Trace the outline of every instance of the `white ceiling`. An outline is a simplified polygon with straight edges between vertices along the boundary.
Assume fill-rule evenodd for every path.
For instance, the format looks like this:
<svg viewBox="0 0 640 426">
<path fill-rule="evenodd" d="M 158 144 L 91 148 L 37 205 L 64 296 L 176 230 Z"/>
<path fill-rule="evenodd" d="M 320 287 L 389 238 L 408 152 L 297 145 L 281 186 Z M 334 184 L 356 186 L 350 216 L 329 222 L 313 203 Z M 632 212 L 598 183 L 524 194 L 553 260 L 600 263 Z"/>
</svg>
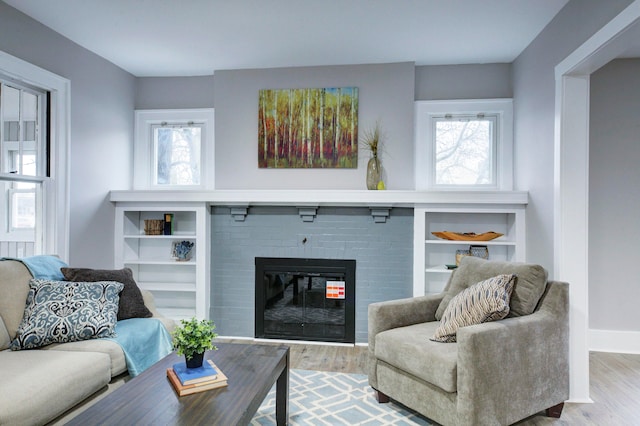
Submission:
<svg viewBox="0 0 640 426">
<path fill-rule="evenodd" d="M 3 0 L 7 3 L 61 34 L 137 76 L 176 76 L 211 75 L 215 70 L 399 62 L 409 61 L 421 65 L 488 63 L 510 63 L 519 55 L 569 0 L 181 0 Z"/>
</svg>

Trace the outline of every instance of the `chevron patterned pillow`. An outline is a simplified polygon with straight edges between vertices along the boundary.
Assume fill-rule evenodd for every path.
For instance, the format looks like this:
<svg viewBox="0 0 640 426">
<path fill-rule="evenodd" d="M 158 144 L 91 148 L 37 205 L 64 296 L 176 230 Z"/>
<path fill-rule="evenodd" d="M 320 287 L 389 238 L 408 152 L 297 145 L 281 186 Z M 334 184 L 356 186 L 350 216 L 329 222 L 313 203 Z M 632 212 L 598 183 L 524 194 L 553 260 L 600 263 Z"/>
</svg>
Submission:
<svg viewBox="0 0 640 426">
<path fill-rule="evenodd" d="M 430 340 L 447 343 L 456 342 L 457 330 L 462 327 L 493 321 L 505 318 L 509 312 L 509 304 L 516 277 L 514 274 L 503 274 L 488 279 L 475 284 L 459 293 L 452 299 L 444 312 L 439 326 Z"/>
</svg>

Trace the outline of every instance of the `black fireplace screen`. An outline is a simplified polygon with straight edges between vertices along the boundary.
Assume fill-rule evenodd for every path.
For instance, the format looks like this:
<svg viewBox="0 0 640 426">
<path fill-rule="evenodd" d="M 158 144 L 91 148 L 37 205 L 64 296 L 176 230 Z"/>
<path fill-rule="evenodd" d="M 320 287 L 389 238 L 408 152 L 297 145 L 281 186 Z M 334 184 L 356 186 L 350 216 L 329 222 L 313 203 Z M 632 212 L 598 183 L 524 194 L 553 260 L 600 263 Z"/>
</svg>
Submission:
<svg viewBox="0 0 640 426">
<path fill-rule="evenodd" d="M 256 338 L 274 338 L 298 340 L 310 340 L 355 343 L 355 260 L 280 258 L 255 258 L 256 307 L 255 328 Z"/>
</svg>

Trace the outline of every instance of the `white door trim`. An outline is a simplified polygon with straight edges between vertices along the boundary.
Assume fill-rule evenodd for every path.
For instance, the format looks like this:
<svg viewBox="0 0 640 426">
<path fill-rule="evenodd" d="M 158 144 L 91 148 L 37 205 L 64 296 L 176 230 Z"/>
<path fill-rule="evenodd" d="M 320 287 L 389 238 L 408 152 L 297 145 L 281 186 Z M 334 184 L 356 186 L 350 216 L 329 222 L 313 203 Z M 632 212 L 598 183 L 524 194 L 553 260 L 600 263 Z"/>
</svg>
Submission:
<svg viewBox="0 0 640 426">
<path fill-rule="evenodd" d="M 570 339 L 571 391 L 570 398 L 572 402 L 592 402 L 589 395 L 588 296 L 588 209 L 589 189 L 588 185 L 589 125 L 589 76 L 600 67 L 624 53 L 632 43 L 637 45 L 640 41 L 640 0 L 636 0 L 571 54 L 556 67 L 554 189 L 554 279 L 570 282 Z"/>
</svg>

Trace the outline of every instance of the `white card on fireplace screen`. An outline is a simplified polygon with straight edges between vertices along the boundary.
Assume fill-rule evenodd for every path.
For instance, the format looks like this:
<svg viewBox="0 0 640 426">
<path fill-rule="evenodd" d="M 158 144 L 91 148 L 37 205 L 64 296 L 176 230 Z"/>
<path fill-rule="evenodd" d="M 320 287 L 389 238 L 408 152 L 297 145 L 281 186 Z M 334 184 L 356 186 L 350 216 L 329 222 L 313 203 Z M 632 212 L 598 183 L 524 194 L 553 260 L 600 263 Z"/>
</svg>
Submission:
<svg viewBox="0 0 640 426">
<path fill-rule="evenodd" d="M 345 299 L 345 281 L 326 281 L 326 299 Z"/>
</svg>

